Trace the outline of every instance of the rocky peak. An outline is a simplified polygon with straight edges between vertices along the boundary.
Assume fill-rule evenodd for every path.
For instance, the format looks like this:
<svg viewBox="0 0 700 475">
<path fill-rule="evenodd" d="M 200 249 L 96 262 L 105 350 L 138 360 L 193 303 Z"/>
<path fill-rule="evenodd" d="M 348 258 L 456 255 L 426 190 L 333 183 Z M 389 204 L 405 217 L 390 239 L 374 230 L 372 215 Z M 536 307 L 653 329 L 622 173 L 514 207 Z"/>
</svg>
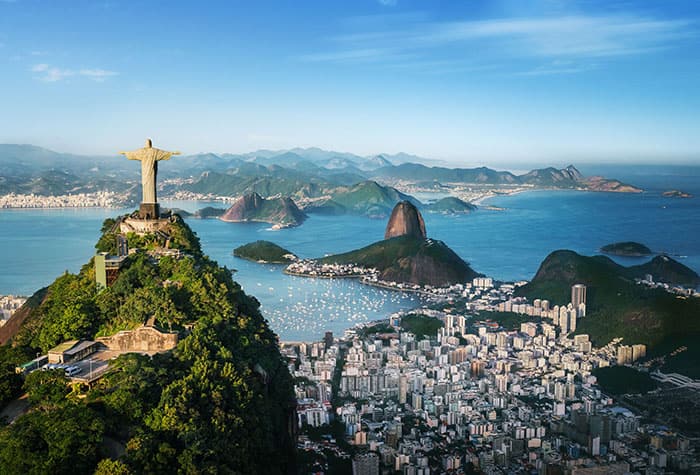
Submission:
<svg viewBox="0 0 700 475">
<path fill-rule="evenodd" d="M 426 233 L 424 221 L 419 211 L 413 204 L 408 201 L 400 201 L 394 208 L 386 228 L 385 235 L 385 239 L 389 239 L 395 237 L 407 235 L 422 239 L 426 239 Z"/>
<path fill-rule="evenodd" d="M 584 178 L 580 171 L 573 165 L 570 165 L 561 171 L 565 171 L 572 180 L 578 181 L 582 181 Z"/>
</svg>

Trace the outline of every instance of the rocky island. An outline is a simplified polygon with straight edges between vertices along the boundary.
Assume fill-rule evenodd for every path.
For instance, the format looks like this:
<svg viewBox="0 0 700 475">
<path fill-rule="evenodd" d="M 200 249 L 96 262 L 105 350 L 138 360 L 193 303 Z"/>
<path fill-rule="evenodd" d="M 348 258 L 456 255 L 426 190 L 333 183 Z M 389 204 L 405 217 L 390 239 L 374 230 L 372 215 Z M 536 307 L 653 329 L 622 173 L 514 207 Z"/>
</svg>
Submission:
<svg viewBox="0 0 700 475">
<path fill-rule="evenodd" d="M 678 190 L 669 190 L 662 193 L 662 196 L 672 198 L 692 198 L 693 195 L 689 193 Z"/>
<path fill-rule="evenodd" d="M 193 217 L 201 219 L 220 218 L 226 211 L 226 209 L 208 206 L 200 209 L 196 211 L 193 215 Z"/>
<path fill-rule="evenodd" d="M 653 254 L 652 250 L 643 244 L 630 241 L 625 242 L 619 242 L 606 245 L 601 248 L 600 251 L 606 254 L 618 256 L 631 257 L 641 257 Z"/>
<path fill-rule="evenodd" d="M 599 176 L 595 176 L 583 181 L 586 190 L 591 191 L 616 192 L 621 193 L 640 193 L 644 191 L 642 189 L 629 184 L 627 184 L 615 179 L 610 179 Z"/>
<path fill-rule="evenodd" d="M 299 259 L 293 253 L 272 242 L 263 240 L 259 240 L 236 248 L 233 252 L 233 256 L 261 263 L 282 264 L 288 264 Z"/>
<path fill-rule="evenodd" d="M 477 209 L 476 205 L 464 201 L 455 197 L 449 196 L 436 201 L 436 202 L 425 205 L 424 210 L 430 213 L 455 214 L 468 214 Z"/>
<path fill-rule="evenodd" d="M 300 210 L 292 199 L 287 197 L 272 199 L 266 199 L 262 197 L 257 193 L 253 192 L 242 197 L 233 204 L 219 219 L 228 222 L 264 222 L 273 224 L 276 229 L 297 226 L 304 222 L 307 216 L 304 212 Z"/>
</svg>

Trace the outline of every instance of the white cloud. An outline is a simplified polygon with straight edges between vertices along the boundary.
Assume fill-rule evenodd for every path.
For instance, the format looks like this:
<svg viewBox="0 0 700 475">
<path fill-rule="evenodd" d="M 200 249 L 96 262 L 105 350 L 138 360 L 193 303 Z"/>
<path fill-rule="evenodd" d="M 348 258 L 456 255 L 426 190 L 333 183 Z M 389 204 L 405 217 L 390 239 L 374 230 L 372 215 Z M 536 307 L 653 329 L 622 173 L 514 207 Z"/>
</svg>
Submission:
<svg viewBox="0 0 700 475">
<path fill-rule="evenodd" d="M 304 60 L 335 62 L 356 61 L 392 63 L 414 58 L 416 62 L 434 59 L 461 61 L 468 59 L 481 62 L 505 64 L 514 60 L 543 61 L 568 60 L 584 63 L 606 58 L 648 54 L 672 47 L 685 39 L 697 39 L 697 23 L 693 21 L 661 19 L 631 14 L 589 15 L 574 14 L 531 18 L 506 18 L 483 20 L 449 21 L 433 21 L 417 16 L 412 18 L 396 15 L 400 23 L 383 21 L 378 25 L 366 20 L 354 23 L 355 29 L 333 38 L 337 49 L 304 56 Z M 588 66 L 572 65 L 566 67 L 542 67 L 540 73 L 532 70 L 532 74 L 571 73 L 592 69 Z M 392 15 L 380 15 L 384 19 Z"/>
<path fill-rule="evenodd" d="M 395 59 L 402 55 L 394 50 L 375 48 L 368 48 L 364 49 L 355 49 L 331 52 L 305 55 L 301 57 L 302 60 L 312 62 L 364 62 L 381 61 L 390 56 Z"/>
<path fill-rule="evenodd" d="M 53 67 L 48 64 L 44 63 L 34 65 L 31 69 L 31 72 L 38 73 L 36 77 L 40 80 L 46 82 L 57 82 L 62 80 L 68 77 L 75 75 L 74 71 L 68 69 L 64 69 Z"/>
<path fill-rule="evenodd" d="M 549 18 L 527 18 L 458 22 L 435 24 L 429 34 L 416 36 L 414 40 L 419 42 L 443 44 L 453 42 L 461 42 L 481 39 L 500 41 L 512 51 L 524 55 L 563 57 L 589 57 L 612 56 L 641 53 L 655 49 L 690 35 L 691 22 L 684 20 L 658 20 L 634 16 L 592 16 L 579 15 Z"/>
<path fill-rule="evenodd" d="M 396 6 L 398 2 L 398 0 L 378 0 L 378 3 L 384 6 Z"/>
<path fill-rule="evenodd" d="M 101 69 L 81 69 L 79 72 L 80 75 L 88 78 L 98 82 L 103 82 L 108 78 L 119 74 L 117 72 Z"/>
<path fill-rule="evenodd" d="M 31 72 L 37 73 L 36 78 L 45 82 L 58 82 L 70 77 L 76 76 L 83 77 L 98 82 L 103 82 L 108 78 L 117 75 L 117 72 L 97 68 L 93 69 L 81 69 L 77 71 L 70 69 L 65 69 L 52 66 L 46 63 L 40 63 L 35 65 L 31 68 Z"/>
</svg>

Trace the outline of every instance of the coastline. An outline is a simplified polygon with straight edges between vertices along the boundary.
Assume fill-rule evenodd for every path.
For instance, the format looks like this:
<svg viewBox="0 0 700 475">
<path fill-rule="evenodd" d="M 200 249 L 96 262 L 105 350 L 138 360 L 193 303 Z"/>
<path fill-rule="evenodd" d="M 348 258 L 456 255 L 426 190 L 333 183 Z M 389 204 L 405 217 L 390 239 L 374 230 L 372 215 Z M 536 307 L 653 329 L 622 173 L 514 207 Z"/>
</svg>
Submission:
<svg viewBox="0 0 700 475">
<path fill-rule="evenodd" d="M 364 274 L 342 275 L 313 275 L 309 274 L 290 271 L 284 268 L 283 272 L 284 274 L 297 277 L 329 279 L 329 280 L 336 279 L 357 279 L 361 278 Z"/>
<path fill-rule="evenodd" d="M 215 217 L 211 219 L 217 219 L 220 221 L 228 223 L 263 223 L 272 225 L 272 230 L 288 229 L 300 226 L 303 223 L 291 224 L 292 223 L 285 224 L 273 222 L 265 220 L 255 219 L 233 220 L 229 220 L 219 217 Z"/>
</svg>

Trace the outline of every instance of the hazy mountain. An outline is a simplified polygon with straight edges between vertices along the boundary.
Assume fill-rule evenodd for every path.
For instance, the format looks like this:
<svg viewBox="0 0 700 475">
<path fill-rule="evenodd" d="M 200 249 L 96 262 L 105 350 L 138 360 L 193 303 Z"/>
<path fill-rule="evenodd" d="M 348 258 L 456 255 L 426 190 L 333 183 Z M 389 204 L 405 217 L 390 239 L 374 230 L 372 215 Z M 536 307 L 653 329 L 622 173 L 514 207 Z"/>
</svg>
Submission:
<svg viewBox="0 0 700 475">
<path fill-rule="evenodd" d="M 510 172 L 504 171 L 497 171 L 484 167 L 470 169 L 458 168 L 430 167 L 417 163 L 405 163 L 395 166 L 384 167 L 373 172 L 373 176 L 377 178 L 394 179 L 409 181 L 437 181 L 445 183 L 473 183 L 496 184 L 508 184 L 519 183 L 518 178 Z"/>
<path fill-rule="evenodd" d="M 636 192 L 641 190 L 617 180 L 598 177 L 586 178 L 572 165 L 563 169 L 549 168 L 536 169 L 522 175 L 516 175 L 508 171 L 498 171 L 487 167 L 469 168 L 453 168 L 426 165 L 430 160 L 404 153 L 375 155 L 367 157 L 315 148 L 297 148 L 289 150 L 263 150 L 242 154 L 223 154 L 205 153 L 175 157 L 159 167 L 159 177 L 164 178 L 194 178 L 194 182 L 181 185 L 167 185 L 163 191 L 167 193 L 181 189 L 204 194 L 235 196 L 256 191 L 264 196 L 277 195 L 289 195 L 297 199 L 305 197 L 319 197 L 339 186 L 349 186 L 371 180 L 389 183 L 398 180 L 423 185 L 431 183 L 446 184 L 526 185 L 556 188 L 578 188 L 601 191 Z M 137 163 L 120 156 L 86 156 L 60 153 L 30 145 L 0 144 L 0 192 L 31 192 L 45 194 L 63 194 L 79 189 L 121 190 L 129 185 L 138 184 L 140 168 Z"/>
</svg>

